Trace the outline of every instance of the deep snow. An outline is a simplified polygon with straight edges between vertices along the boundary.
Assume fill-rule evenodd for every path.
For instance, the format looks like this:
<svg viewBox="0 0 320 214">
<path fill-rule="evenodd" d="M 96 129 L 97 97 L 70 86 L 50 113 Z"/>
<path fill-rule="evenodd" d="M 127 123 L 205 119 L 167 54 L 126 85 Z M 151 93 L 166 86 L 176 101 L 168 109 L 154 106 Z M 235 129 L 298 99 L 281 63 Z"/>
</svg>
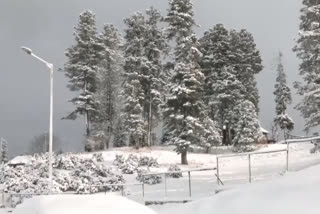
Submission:
<svg viewBox="0 0 320 214">
<path fill-rule="evenodd" d="M 104 213 L 113 214 L 154 214 L 156 213 L 149 208 L 123 197 L 111 195 L 54 195 L 50 196 L 38 196 L 31 199 L 26 200 L 23 204 L 19 205 L 14 211 L 13 214 L 32 214 L 36 213 L 47 214 L 61 214 L 65 213 L 76 214 L 90 214 L 88 213 L 100 214 Z"/>
<path fill-rule="evenodd" d="M 319 214 L 320 212 L 319 194 L 320 190 L 320 165 L 298 172 L 289 173 L 282 177 L 269 181 L 265 181 L 249 185 L 241 185 L 240 187 L 226 190 L 214 196 L 196 201 L 190 203 L 169 208 L 165 208 L 159 209 L 158 213 L 163 214 L 175 214 L 179 213 L 188 214 L 192 214 L 196 213 L 207 214 L 217 213 L 222 214 L 287 214 L 299 214 L 303 213 L 310 214 Z"/>
</svg>

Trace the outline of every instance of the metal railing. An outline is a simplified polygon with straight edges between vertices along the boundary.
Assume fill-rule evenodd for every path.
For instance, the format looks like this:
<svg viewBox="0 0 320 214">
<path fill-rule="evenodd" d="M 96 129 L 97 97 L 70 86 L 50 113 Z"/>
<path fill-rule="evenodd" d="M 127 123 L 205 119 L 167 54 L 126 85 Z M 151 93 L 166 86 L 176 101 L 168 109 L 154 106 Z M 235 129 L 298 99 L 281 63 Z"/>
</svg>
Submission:
<svg viewBox="0 0 320 214">
<path fill-rule="evenodd" d="M 181 173 L 188 173 L 188 189 L 190 199 L 192 196 L 192 187 L 191 172 L 211 171 L 216 171 L 217 168 L 201 168 L 197 169 L 184 170 L 174 171 L 161 172 L 155 173 L 147 173 L 142 175 L 143 177 L 147 176 L 158 175 L 163 175 L 164 179 L 164 191 L 166 198 L 168 194 L 167 195 L 168 190 L 167 185 L 167 180 L 168 174 Z M 222 182 L 218 176 L 217 174 L 213 174 L 218 178 L 216 179 L 220 180 L 222 184 Z M 144 191 L 144 187 L 143 190 Z M 144 196 L 144 192 L 143 193 Z M 143 184 L 144 186 L 144 183 Z"/>
<path fill-rule="evenodd" d="M 251 158 L 253 155 L 268 154 L 273 153 L 286 152 L 286 161 L 287 171 L 289 167 L 289 147 L 286 148 L 288 149 L 276 150 L 267 151 L 257 152 L 253 152 L 236 154 L 224 155 L 216 156 L 216 163 L 217 175 L 217 183 L 218 185 L 222 184 L 223 185 L 222 181 L 221 183 L 220 175 L 219 160 L 223 158 L 230 158 L 235 157 L 248 156 L 248 175 L 249 183 L 253 182 L 252 181 L 252 175 L 251 162 Z"/>
<path fill-rule="evenodd" d="M 90 194 L 95 193 L 92 190 L 92 188 L 96 187 L 97 188 L 105 188 L 105 192 L 105 194 L 110 191 L 104 187 L 120 187 L 121 194 L 122 196 L 126 196 L 124 190 L 125 187 L 128 186 L 141 186 L 142 188 L 142 197 L 144 197 L 144 183 L 126 183 L 124 184 L 114 184 L 98 185 L 91 185 L 89 186 L 89 190 Z M 116 192 L 118 191 L 114 191 L 112 192 Z"/>
</svg>

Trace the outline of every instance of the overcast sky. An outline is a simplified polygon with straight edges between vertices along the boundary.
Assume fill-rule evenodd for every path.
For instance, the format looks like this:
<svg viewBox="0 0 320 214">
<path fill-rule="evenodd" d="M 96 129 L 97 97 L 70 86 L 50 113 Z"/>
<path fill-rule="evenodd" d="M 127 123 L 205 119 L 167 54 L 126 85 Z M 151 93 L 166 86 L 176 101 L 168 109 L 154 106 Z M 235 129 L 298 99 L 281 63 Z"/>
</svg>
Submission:
<svg viewBox="0 0 320 214">
<path fill-rule="evenodd" d="M 136 11 L 142 11 L 153 5 L 165 14 L 167 7 L 167 0 L 59 0 L 52 1 L 44 0 L 0 0 L 0 7 L 0 75 L 0 137 L 7 139 L 11 156 L 28 151 L 28 144 L 34 136 L 48 131 L 49 105 L 49 76 L 46 67 L 20 50 L 20 46 L 24 45 L 32 48 L 35 53 L 53 63 L 56 69 L 62 68 L 65 61 L 64 51 L 73 43 L 73 27 L 77 24 L 79 15 L 84 9 L 91 9 L 96 14 L 99 31 L 104 23 L 112 23 L 123 30 L 123 19 Z M 284 54 L 285 66 L 290 83 L 300 79 L 298 75 L 298 66 L 299 62 L 292 51 L 294 40 L 298 36 L 299 11 L 302 6 L 301 0 L 201 0 L 194 0 L 196 22 L 202 26 L 195 30 L 199 36 L 206 30 L 218 23 L 222 23 L 228 28 L 246 28 L 253 34 L 258 47 L 261 51 L 265 69 L 258 77 L 258 85 L 261 97 L 260 103 L 261 109 L 260 117 L 262 125 L 269 130 L 274 115 L 273 91 L 275 76 L 273 68 L 277 54 L 280 49 Z M 60 120 L 74 107 L 66 101 L 74 96 L 66 87 L 67 80 L 62 72 L 56 72 L 54 83 L 54 131 L 64 144 L 64 151 L 79 150 L 83 148 L 82 140 L 84 132 L 83 118 L 73 121 Z M 291 110 L 291 114 L 296 123 L 295 133 L 302 134 L 304 122 L 299 116 L 298 112 Z M 299 99 L 295 96 L 295 102 Z"/>
</svg>

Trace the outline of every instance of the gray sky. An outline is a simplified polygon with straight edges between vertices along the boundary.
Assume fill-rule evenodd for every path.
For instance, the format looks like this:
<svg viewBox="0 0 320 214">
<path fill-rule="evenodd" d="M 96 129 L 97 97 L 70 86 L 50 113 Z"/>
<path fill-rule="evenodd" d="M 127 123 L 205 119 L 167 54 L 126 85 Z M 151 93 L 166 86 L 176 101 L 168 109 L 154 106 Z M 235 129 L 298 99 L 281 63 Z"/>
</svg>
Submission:
<svg viewBox="0 0 320 214">
<path fill-rule="evenodd" d="M 49 76 L 45 66 L 22 52 L 19 47 L 23 45 L 32 48 L 35 53 L 53 63 L 56 68 L 62 68 L 65 61 L 64 52 L 73 42 L 73 27 L 77 24 L 79 15 L 84 9 L 89 9 L 96 13 L 99 31 L 104 23 L 112 23 L 122 30 L 123 26 L 122 19 L 137 11 L 142 11 L 153 5 L 165 14 L 167 6 L 167 0 L 67 0 L 57 0 L 53 1 L 43 0 L 0 0 L 0 42 L 1 46 L 0 57 L 0 135 L 8 140 L 11 155 L 21 154 L 27 151 L 28 145 L 33 136 L 40 134 L 48 130 L 49 103 Z M 226 27 L 235 29 L 246 28 L 252 33 L 263 57 L 265 69 L 258 77 L 258 85 L 261 97 L 260 103 L 261 109 L 260 118 L 263 126 L 269 129 L 274 113 L 273 89 L 275 77 L 275 73 L 272 68 L 279 49 L 284 53 L 286 69 L 290 83 L 299 79 L 298 68 L 299 62 L 292 51 L 294 40 L 298 36 L 299 11 L 302 6 L 300 0 L 230 0 L 226 1 L 216 0 L 194 0 L 196 20 L 201 27 L 196 30 L 199 35 L 217 23 L 223 23 Z M 54 88 L 54 128 L 56 133 L 65 145 L 64 150 L 79 150 L 83 149 L 82 138 L 84 132 L 83 119 L 75 121 L 67 121 L 59 119 L 72 110 L 72 105 L 66 101 L 74 96 L 66 87 L 67 80 L 62 72 L 55 72 Z M 291 114 L 296 123 L 295 133 L 300 134 L 304 124 L 297 111 L 291 110 Z"/>
</svg>

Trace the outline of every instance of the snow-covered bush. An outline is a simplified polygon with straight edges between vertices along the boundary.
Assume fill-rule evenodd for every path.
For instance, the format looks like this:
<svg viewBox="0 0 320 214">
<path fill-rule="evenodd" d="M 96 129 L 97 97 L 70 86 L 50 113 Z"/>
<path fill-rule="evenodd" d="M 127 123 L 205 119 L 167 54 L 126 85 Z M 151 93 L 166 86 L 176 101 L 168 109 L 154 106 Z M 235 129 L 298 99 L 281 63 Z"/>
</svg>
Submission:
<svg viewBox="0 0 320 214">
<path fill-rule="evenodd" d="M 145 175 L 146 173 L 150 173 L 150 171 L 143 169 L 139 169 L 138 172 L 138 176 L 137 174 L 136 180 L 142 183 L 152 185 L 158 184 L 162 182 L 162 176 L 160 175 Z"/>
<path fill-rule="evenodd" d="M 132 174 L 137 171 L 137 170 L 139 166 L 139 160 L 137 156 L 130 154 L 123 164 L 120 166 L 118 167 L 121 169 L 122 173 L 127 174 Z"/>
<path fill-rule="evenodd" d="M 167 174 L 167 177 L 175 178 L 179 178 L 183 176 L 182 175 L 180 167 L 177 165 L 170 165 L 168 169 L 168 172 L 174 172 L 172 173 Z"/>
<path fill-rule="evenodd" d="M 132 174 L 140 167 L 159 167 L 159 165 L 156 158 L 146 156 L 138 157 L 137 155 L 131 154 L 126 158 L 122 155 L 116 155 L 116 157 L 113 163 L 113 165 L 117 166 L 124 174 Z"/>
<path fill-rule="evenodd" d="M 102 153 L 94 153 L 92 156 L 93 160 L 97 161 L 98 162 L 104 162 L 104 159 Z"/>
<path fill-rule="evenodd" d="M 314 154 L 315 153 L 320 152 L 320 144 L 316 143 L 314 143 L 314 147 L 310 150 L 310 153 Z"/>
<path fill-rule="evenodd" d="M 139 158 L 139 166 L 155 167 L 159 167 L 159 165 L 157 159 L 156 159 L 152 157 L 147 156 L 143 156 Z"/>
<path fill-rule="evenodd" d="M 124 164 L 125 160 L 124 156 L 122 155 L 120 155 L 116 154 L 115 161 L 114 159 L 113 164 L 114 166 L 118 166 L 120 169 L 120 166 Z"/>
<path fill-rule="evenodd" d="M 71 191 L 81 194 L 105 191 L 116 191 L 120 190 L 120 186 L 108 186 L 111 184 L 123 184 L 125 181 L 122 175 L 117 175 L 104 165 L 94 159 L 68 154 L 55 156 L 53 166 L 53 192 L 58 193 Z M 42 155 L 36 155 L 30 158 L 30 163 L 22 165 L 10 165 L 8 164 L 4 165 L 4 169 L 0 171 L 0 183 L 4 184 L 4 191 L 8 193 L 18 193 L 41 194 L 48 193 L 48 161 L 47 154 Z"/>
<path fill-rule="evenodd" d="M 68 170 L 72 170 L 76 168 L 77 163 L 81 162 L 80 161 L 79 157 L 75 155 L 71 154 L 65 154 L 57 156 L 54 165 L 54 167 L 58 169 Z"/>
<path fill-rule="evenodd" d="M 116 155 L 116 157 L 113 163 L 113 165 L 117 166 L 122 172 L 122 173 L 127 174 L 132 174 L 137 171 L 137 170 L 139 166 L 139 158 L 135 155 L 131 154 L 126 158 L 125 159 L 123 155 Z"/>
</svg>

